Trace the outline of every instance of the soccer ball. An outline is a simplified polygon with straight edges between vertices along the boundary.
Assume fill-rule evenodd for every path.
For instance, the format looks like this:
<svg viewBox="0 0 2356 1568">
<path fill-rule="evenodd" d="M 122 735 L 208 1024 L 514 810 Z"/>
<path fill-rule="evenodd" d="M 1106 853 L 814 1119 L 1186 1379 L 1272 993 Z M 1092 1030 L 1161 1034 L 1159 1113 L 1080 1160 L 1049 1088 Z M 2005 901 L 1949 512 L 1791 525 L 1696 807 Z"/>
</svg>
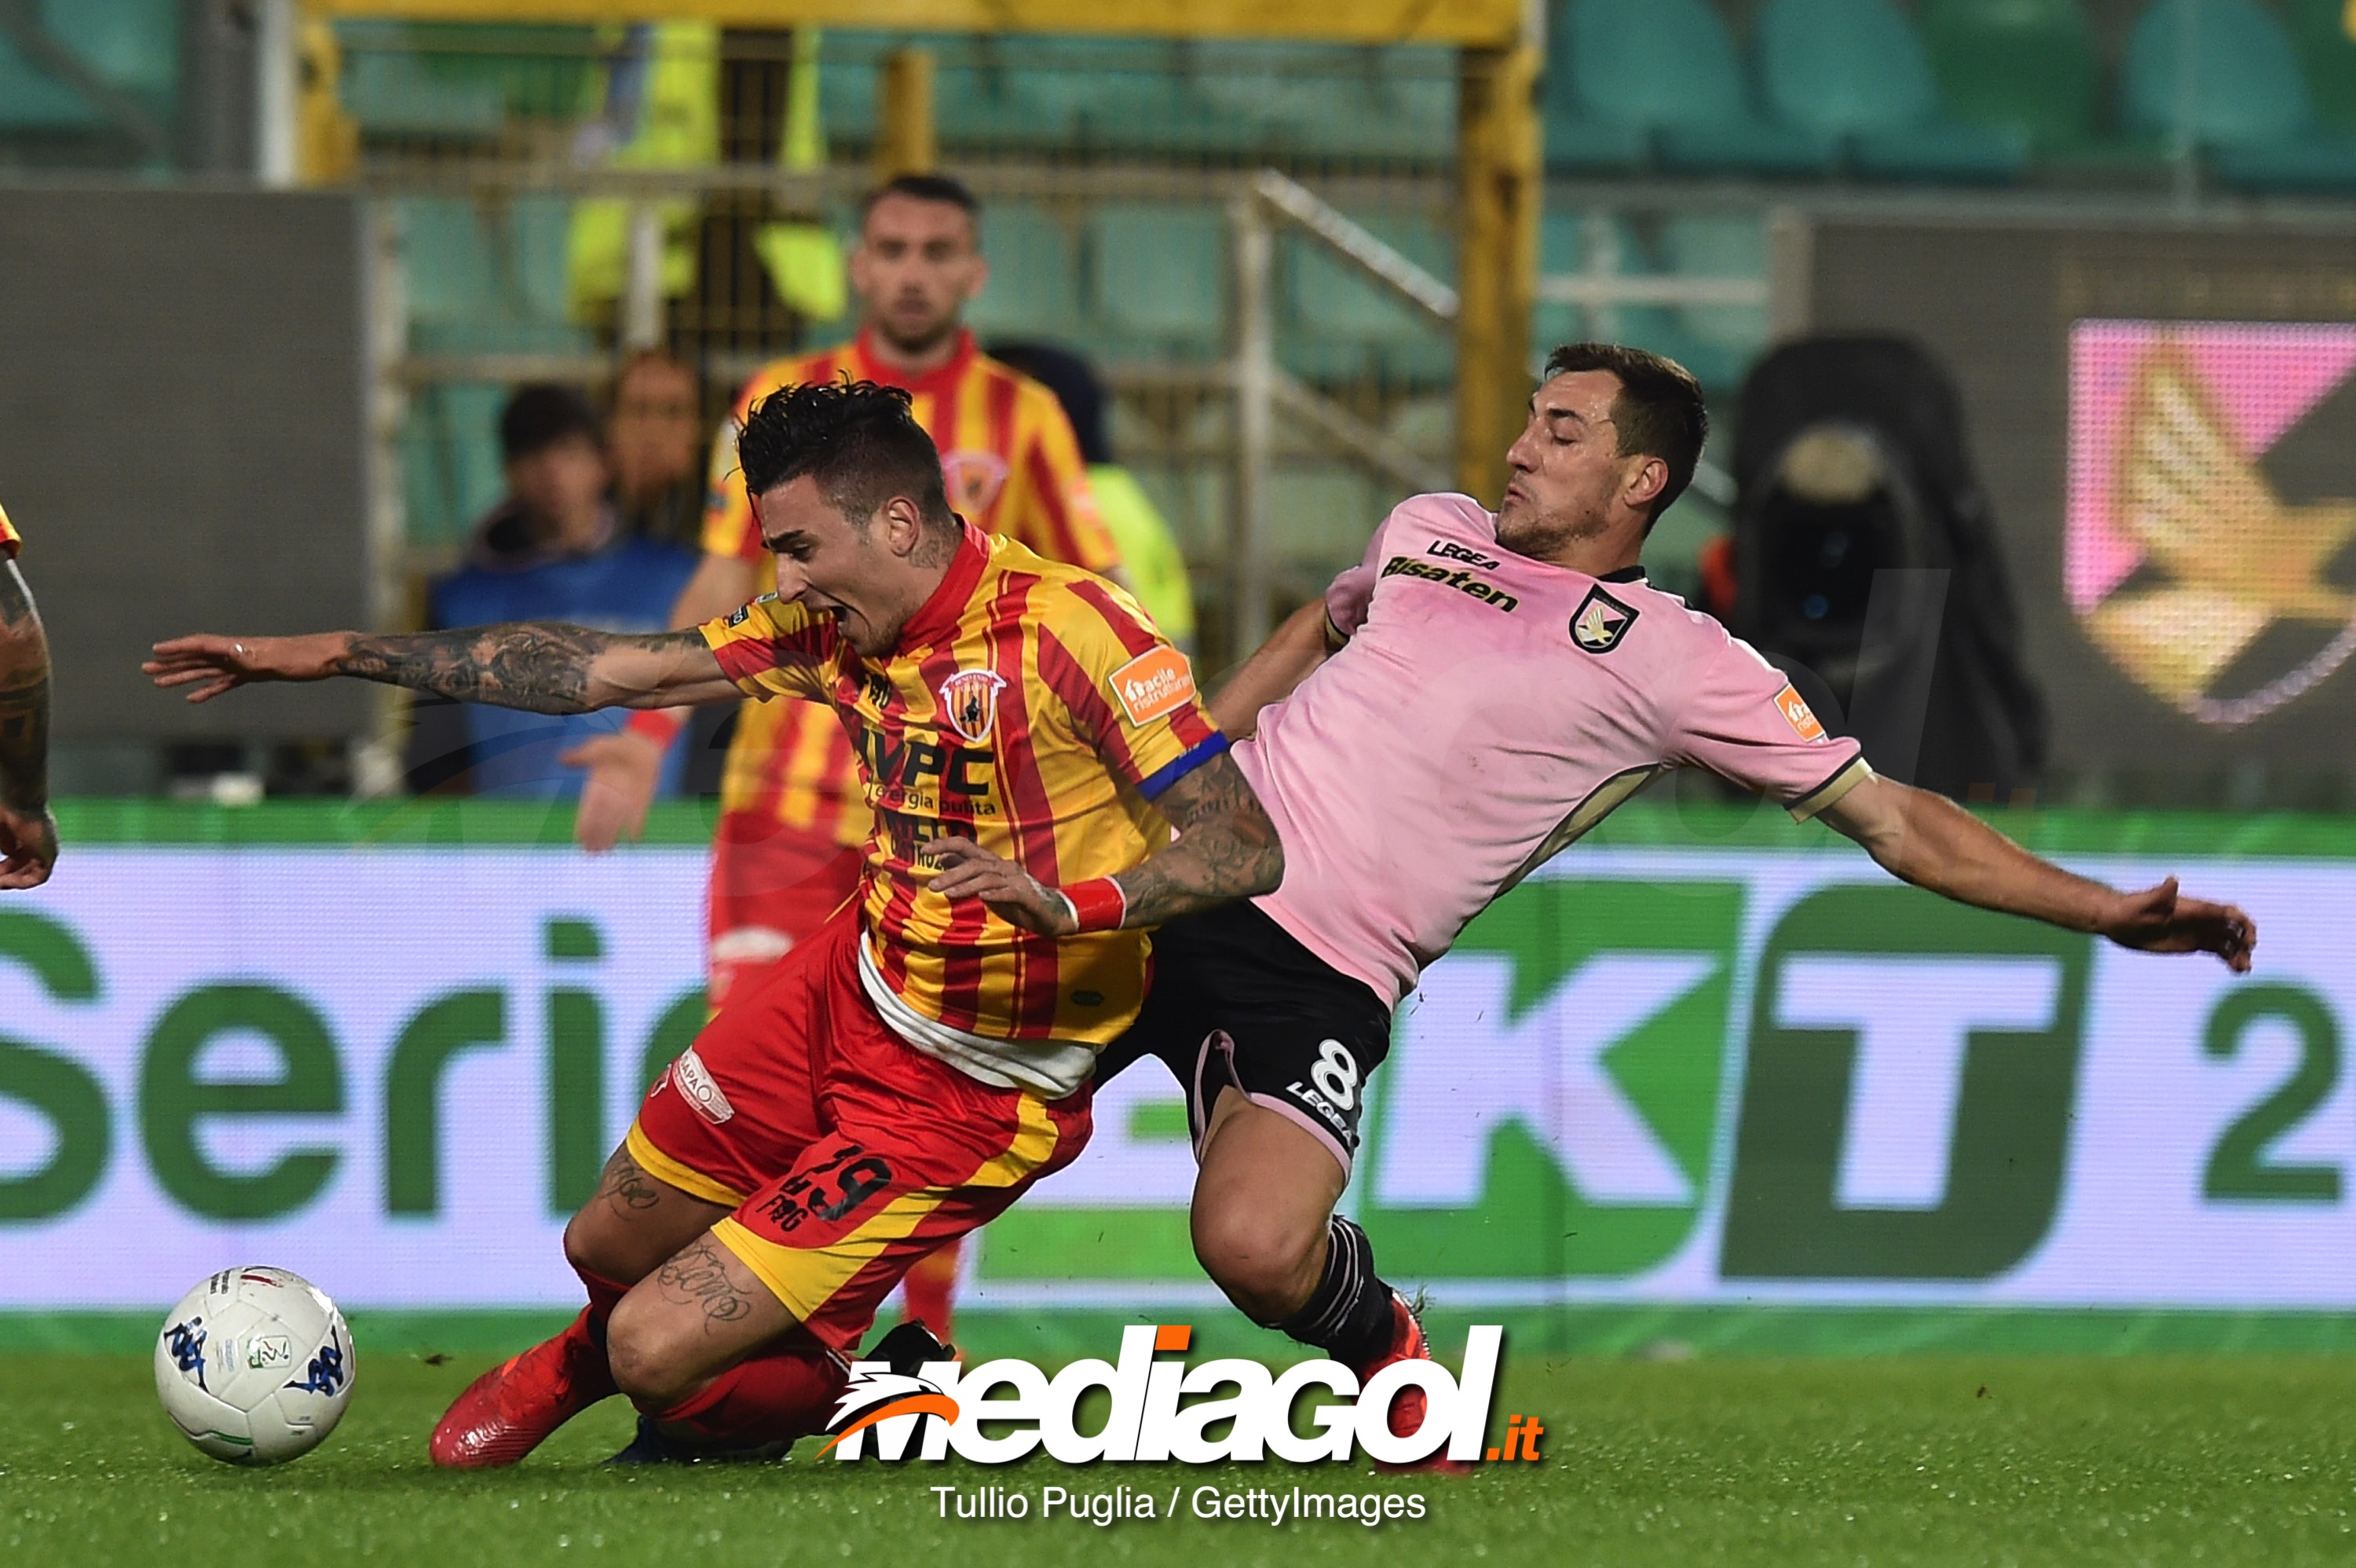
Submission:
<svg viewBox="0 0 2356 1568">
<path fill-rule="evenodd" d="M 251 1265 L 213 1274 L 187 1294 L 168 1316 L 156 1345 L 155 1370 L 159 1398 L 171 1421 L 198 1448 L 216 1458 L 238 1465 L 264 1466 L 294 1459 L 314 1448 L 333 1431 L 348 1403 L 355 1368 L 349 1329 L 331 1299 L 298 1275 L 283 1269 Z"/>
</svg>

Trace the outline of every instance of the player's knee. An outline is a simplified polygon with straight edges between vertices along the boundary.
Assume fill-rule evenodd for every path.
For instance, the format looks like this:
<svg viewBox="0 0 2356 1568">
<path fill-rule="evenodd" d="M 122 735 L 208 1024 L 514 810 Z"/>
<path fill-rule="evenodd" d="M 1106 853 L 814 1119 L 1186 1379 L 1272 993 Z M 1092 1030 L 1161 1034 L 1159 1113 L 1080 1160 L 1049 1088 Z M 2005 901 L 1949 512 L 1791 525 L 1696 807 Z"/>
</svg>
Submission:
<svg viewBox="0 0 2356 1568">
<path fill-rule="evenodd" d="M 1192 1224 L 1194 1250 L 1201 1265 L 1237 1307 L 1259 1322 L 1274 1322 L 1290 1317 L 1303 1306 L 1315 1285 L 1313 1249 L 1323 1227 L 1306 1228 L 1264 1208 L 1226 1204 L 1196 1207 Z"/>
<path fill-rule="evenodd" d="M 634 1292 L 616 1307 L 608 1324 L 606 1343 L 611 1371 L 619 1392 L 644 1408 L 660 1409 L 676 1403 L 693 1392 L 699 1374 L 686 1353 L 689 1347 L 664 1302 L 645 1292 Z"/>
<path fill-rule="evenodd" d="M 577 1212 L 569 1221 L 562 1236 L 565 1259 L 577 1273 L 622 1285 L 633 1284 L 643 1271 L 633 1271 L 616 1247 L 610 1226 L 602 1222 L 595 1202 Z"/>
</svg>

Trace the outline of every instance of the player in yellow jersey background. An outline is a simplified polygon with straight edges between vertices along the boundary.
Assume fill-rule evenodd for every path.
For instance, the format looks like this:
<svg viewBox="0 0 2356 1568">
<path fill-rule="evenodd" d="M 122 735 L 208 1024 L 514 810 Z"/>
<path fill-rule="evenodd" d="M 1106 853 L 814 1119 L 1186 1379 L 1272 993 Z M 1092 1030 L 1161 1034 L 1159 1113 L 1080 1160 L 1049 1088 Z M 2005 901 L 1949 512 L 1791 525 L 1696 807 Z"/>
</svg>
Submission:
<svg viewBox="0 0 2356 1568">
<path fill-rule="evenodd" d="M 22 540 L 5 513 L 0 511 L 0 890 L 30 889 L 47 880 L 58 854 L 57 831 L 48 803 L 47 766 L 50 670 L 47 641 L 28 589 L 14 560 Z"/>
</svg>

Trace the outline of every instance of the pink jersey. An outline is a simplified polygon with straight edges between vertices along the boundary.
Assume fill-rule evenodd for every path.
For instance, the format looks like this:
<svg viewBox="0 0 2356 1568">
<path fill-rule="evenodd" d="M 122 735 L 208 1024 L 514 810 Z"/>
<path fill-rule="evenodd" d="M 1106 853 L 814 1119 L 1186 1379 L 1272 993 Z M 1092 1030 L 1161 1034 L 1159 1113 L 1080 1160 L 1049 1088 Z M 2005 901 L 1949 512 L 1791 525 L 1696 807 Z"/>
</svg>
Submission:
<svg viewBox="0 0 2356 1568">
<path fill-rule="evenodd" d="M 1855 740 L 1829 737 L 1783 675 L 1721 625 L 1630 572 L 1603 580 L 1506 551 L 1496 541 L 1494 517 L 1463 495 L 1421 495 L 1400 504 L 1376 532 L 1364 560 L 1328 589 L 1327 612 L 1350 642 L 1283 701 L 1260 712 L 1257 734 L 1233 752 L 1280 832 L 1287 858 L 1282 885 L 1258 903 L 1310 950 L 1395 1005 L 1483 906 L 1580 837 L 1661 772 L 1697 764 L 1772 796 L 1803 820 L 1870 775 Z"/>
</svg>

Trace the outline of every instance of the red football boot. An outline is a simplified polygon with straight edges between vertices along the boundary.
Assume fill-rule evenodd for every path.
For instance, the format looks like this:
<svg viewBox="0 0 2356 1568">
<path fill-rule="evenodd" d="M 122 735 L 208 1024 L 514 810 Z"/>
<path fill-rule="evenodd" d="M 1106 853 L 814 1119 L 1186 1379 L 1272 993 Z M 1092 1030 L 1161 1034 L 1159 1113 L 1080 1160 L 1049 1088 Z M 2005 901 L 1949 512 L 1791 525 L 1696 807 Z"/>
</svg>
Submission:
<svg viewBox="0 0 2356 1568">
<path fill-rule="evenodd" d="M 428 1445 L 432 1461 L 438 1467 L 467 1469 L 500 1467 L 516 1464 L 573 1416 L 617 1391 L 605 1352 L 589 1334 L 587 1307 L 564 1331 L 477 1378 L 453 1403 L 433 1433 Z"/>
<path fill-rule="evenodd" d="M 1430 1359 L 1428 1342 L 1414 1311 L 1407 1300 L 1393 1290 L 1393 1339 L 1384 1354 L 1360 1372 L 1361 1386 L 1385 1368 L 1404 1360 Z M 1409 1385 L 1395 1396 L 1387 1416 L 1393 1435 L 1403 1436 L 1420 1431 L 1428 1416 L 1428 1397 L 1421 1389 Z M 1470 1474 L 1470 1466 L 1447 1458 L 1444 1446 L 1423 1460 L 1408 1464 L 1376 1463 L 1376 1469 L 1385 1473 Z"/>
</svg>

